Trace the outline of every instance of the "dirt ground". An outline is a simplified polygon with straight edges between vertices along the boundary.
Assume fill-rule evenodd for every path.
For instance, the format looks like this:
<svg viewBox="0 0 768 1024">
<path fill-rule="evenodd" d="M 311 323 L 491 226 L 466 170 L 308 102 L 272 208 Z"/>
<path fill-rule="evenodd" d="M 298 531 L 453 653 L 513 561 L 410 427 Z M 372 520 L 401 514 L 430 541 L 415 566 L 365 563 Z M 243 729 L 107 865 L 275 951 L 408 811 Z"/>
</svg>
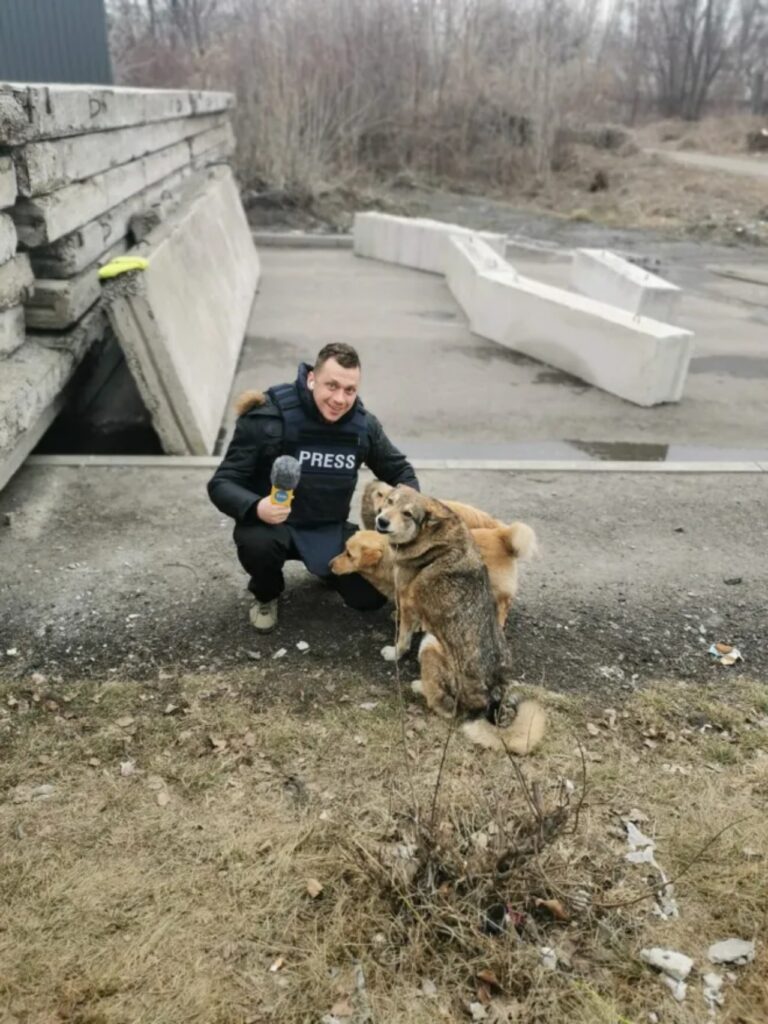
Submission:
<svg viewBox="0 0 768 1024">
<path fill-rule="evenodd" d="M 646 1024 L 701 1024 L 707 1017 L 703 981 L 713 971 L 722 979 L 722 1006 L 712 1018 L 726 1024 L 763 1024 L 768 1013 L 765 946 L 768 767 L 768 700 L 765 688 L 744 681 L 726 704 L 716 683 L 657 683 L 618 707 L 532 690 L 546 705 L 550 726 L 541 751 L 521 764 L 469 748 L 468 742 L 397 689 L 383 696 L 360 678 L 350 686 L 325 673 L 299 704 L 274 693 L 265 707 L 259 677 L 243 671 L 176 677 L 138 686 L 131 679 L 52 685 L 41 676 L 0 685 L 0 901 L 0 1019 L 6 1024 L 424 1024 L 438 1020 L 522 1024 Z M 685 998 L 679 1003 L 639 952 L 655 946 L 679 950 L 694 960 Z M 754 963 L 717 967 L 708 960 L 709 945 L 729 937 L 758 942 Z M 638 850 L 649 849 L 673 888 L 664 887 L 656 866 L 627 862 L 629 822 L 642 833 Z"/>
</svg>

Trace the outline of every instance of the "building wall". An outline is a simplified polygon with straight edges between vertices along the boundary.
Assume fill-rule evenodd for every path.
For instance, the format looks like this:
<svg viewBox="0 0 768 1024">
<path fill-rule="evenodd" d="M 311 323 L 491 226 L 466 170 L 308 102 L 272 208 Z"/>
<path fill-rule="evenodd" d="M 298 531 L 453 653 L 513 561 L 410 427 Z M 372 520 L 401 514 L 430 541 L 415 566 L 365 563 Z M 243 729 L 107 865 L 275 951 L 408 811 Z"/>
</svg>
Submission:
<svg viewBox="0 0 768 1024">
<path fill-rule="evenodd" d="M 94 84 L 111 84 L 113 80 L 108 45 L 104 0 L 0 0 L 0 81 L 47 82 Z"/>
</svg>

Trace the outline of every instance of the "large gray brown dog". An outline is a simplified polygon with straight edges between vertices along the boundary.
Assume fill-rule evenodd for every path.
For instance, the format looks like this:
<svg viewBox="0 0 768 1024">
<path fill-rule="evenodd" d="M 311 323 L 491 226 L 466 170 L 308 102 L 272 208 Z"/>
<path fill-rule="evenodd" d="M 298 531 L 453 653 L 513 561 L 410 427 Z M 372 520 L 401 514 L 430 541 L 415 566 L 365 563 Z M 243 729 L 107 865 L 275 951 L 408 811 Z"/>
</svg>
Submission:
<svg viewBox="0 0 768 1024">
<path fill-rule="evenodd" d="M 394 555 L 398 618 L 397 646 L 382 649 L 382 655 L 392 661 L 407 653 L 416 627 L 428 630 L 420 651 L 421 679 L 412 687 L 425 698 L 430 709 L 440 713 L 465 717 L 463 730 L 470 739 L 481 745 L 525 755 L 542 740 L 545 724 L 544 712 L 536 701 L 523 701 L 512 724 L 502 730 L 494 722 L 501 703 L 505 681 L 503 640 L 487 570 L 464 522 L 446 505 L 405 486 L 398 486 L 388 494 L 376 519 L 376 529 L 388 536 Z"/>
</svg>

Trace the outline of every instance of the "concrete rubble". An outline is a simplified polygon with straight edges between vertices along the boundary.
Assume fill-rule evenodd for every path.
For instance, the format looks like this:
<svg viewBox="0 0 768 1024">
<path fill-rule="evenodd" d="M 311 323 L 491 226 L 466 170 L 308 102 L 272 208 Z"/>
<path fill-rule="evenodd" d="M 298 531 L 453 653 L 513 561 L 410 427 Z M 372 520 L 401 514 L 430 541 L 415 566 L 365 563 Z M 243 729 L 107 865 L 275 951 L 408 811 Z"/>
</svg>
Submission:
<svg viewBox="0 0 768 1024">
<path fill-rule="evenodd" d="M 233 98 L 229 93 L 0 83 L 0 178 L 0 489 L 31 451 L 64 403 L 64 392 L 87 353 L 94 363 L 111 338 L 109 323 L 100 308 L 103 290 L 98 277 L 99 267 L 134 244 L 132 225 L 143 238 L 151 224 L 161 224 L 183 201 L 185 187 L 206 180 L 210 167 L 230 161 L 235 146 L 230 120 Z"/>
</svg>

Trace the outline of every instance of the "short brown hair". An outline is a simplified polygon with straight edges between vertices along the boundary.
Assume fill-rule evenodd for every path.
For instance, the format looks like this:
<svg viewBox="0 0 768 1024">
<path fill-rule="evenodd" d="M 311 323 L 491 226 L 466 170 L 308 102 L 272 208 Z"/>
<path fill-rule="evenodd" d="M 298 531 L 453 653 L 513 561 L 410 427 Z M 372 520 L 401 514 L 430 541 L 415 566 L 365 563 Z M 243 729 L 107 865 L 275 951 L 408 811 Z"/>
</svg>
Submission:
<svg viewBox="0 0 768 1024">
<path fill-rule="evenodd" d="M 330 359 L 335 359 L 342 368 L 349 369 L 360 368 L 360 360 L 357 351 L 350 345 L 343 343 L 329 343 L 322 348 L 317 355 L 314 368 L 315 373 Z"/>
</svg>

